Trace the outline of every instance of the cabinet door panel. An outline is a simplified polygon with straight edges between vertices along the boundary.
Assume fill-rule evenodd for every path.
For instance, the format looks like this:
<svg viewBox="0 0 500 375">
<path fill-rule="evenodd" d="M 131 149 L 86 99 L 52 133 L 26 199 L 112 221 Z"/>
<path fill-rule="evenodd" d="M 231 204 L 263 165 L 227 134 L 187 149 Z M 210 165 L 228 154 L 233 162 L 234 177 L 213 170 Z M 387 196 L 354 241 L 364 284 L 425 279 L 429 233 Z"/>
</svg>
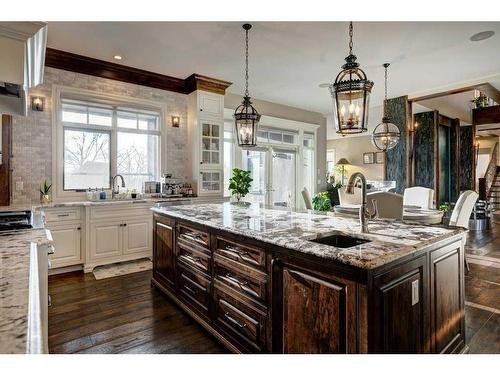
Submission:
<svg viewBox="0 0 500 375">
<path fill-rule="evenodd" d="M 465 341 L 464 324 L 464 296 L 462 275 L 464 262 L 460 246 L 455 246 L 450 247 L 438 250 L 431 253 L 431 324 L 433 335 L 434 347 L 434 351 L 438 353 L 444 353 L 453 351 L 458 344 Z"/>
<path fill-rule="evenodd" d="M 91 245 L 90 253 L 92 258 L 96 259 L 116 256 L 122 254 L 122 223 L 94 223 L 90 225 L 90 247 Z"/>
<path fill-rule="evenodd" d="M 153 252 L 154 252 L 153 259 L 153 270 L 155 277 L 160 279 L 167 286 L 173 289 L 175 284 L 175 257 L 173 240 L 174 242 L 174 234 L 173 223 L 169 222 L 162 222 L 155 220 L 154 223 L 154 241 Z"/>
<path fill-rule="evenodd" d="M 125 226 L 123 227 L 124 237 L 124 241 L 123 254 L 131 254 L 151 250 L 152 246 L 151 245 L 152 233 L 151 224 L 151 220 L 150 218 L 139 221 L 127 221 Z"/>
<path fill-rule="evenodd" d="M 374 304 L 373 308 L 374 346 L 370 351 L 389 353 L 419 353 L 428 352 L 428 335 L 427 328 L 429 324 L 427 282 L 425 256 L 407 263 L 390 270 L 374 278 Z"/>
<path fill-rule="evenodd" d="M 54 240 L 55 252 L 50 258 L 53 268 L 74 265 L 82 262 L 81 249 L 80 242 L 81 238 L 80 234 L 81 230 L 80 224 L 58 226 L 51 226 L 49 229 Z"/>
<path fill-rule="evenodd" d="M 354 283 L 346 280 L 326 280 L 317 276 L 285 267 L 283 271 L 283 353 L 345 353 L 356 350 L 347 344 L 353 340 L 349 337 L 356 334 L 349 329 L 356 326 L 353 314 L 355 310 L 356 291 Z"/>
</svg>

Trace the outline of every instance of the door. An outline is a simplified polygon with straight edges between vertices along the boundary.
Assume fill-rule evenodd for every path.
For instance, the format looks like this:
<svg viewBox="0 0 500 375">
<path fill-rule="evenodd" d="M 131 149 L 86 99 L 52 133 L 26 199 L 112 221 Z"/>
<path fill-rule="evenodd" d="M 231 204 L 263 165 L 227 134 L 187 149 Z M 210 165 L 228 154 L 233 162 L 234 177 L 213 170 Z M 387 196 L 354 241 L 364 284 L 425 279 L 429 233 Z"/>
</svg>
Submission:
<svg viewBox="0 0 500 375">
<path fill-rule="evenodd" d="M 94 259 L 107 258 L 117 256 L 122 254 L 122 229 L 124 226 L 123 222 L 114 222 L 94 223 L 90 224 L 90 250 L 91 258 Z"/>
<path fill-rule="evenodd" d="M 356 352 L 356 286 L 354 282 L 337 278 L 326 279 L 318 275 L 285 266 L 282 272 L 282 312 L 283 326 L 281 349 L 282 353 L 349 353 Z"/>
<path fill-rule="evenodd" d="M 8 115 L 0 115 L 1 119 L 0 120 L 0 206 L 7 206 L 10 204 L 11 186 L 11 169 L 10 162 L 12 142 L 11 139 L 11 132 L 12 116 Z"/>
<path fill-rule="evenodd" d="M 450 143 L 450 127 L 442 125 L 438 125 L 438 177 L 439 189 L 438 187 L 439 195 L 439 203 L 450 202 L 451 194 L 451 166 Z"/>
<path fill-rule="evenodd" d="M 222 149 L 221 145 L 222 141 L 222 129 L 223 125 L 221 122 L 206 120 L 200 120 L 201 126 L 201 159 L 200 163 L 202 168 L 216 168 L 221 167 L 222 157 Z"/>
<path fill-rule="evenodd" d="M 373 288 L 373 299 L 372 314 L 369 318 L 373 327 L 373 335 L 372 346 L 368 351 L 378 353 L 426 353 L 430 351 L 428 338 L 429 316 L 429 299 L 427 289 L 428 272 L 426 256 L 423 256 L 412 261 L 405 263 L 374 277 Z"/>
<path fill-rule="evenodd" d="M 174 234 L 173 227 L 174 223 L 163 219 L 159 221 L 155 219 L 154 222 L 153 267 L 153 271 L 156 278 L 168 287 L 174 289 L 175 281 L 175 257 L 173 239 L 174 241 Z"/>
<path fill-rule="evenodd" d="M 132 254 L 136 253 L 147 252 L 152 249 L 151 238 L 152 229 L 151 226 L 151 218 L 145 218 L 145 219 L 133 221 L 128 221 L 124 223 L 123 230 L 123 254 Z"/>
<path fill-rule="evenodd" d="M 296 203 L 297 179 L 296 151 L 292 149 L 287 149 L 269 146 L 255 149 L 242 151 L 242 168 L 251 172 L 252 182 L 249 194 L 247 200 L 254 203 L 260 203 L 269 206 L 294 207 Z"/>
<path fill-rule="evenodd" d="M 51 225 L 49 229 L 54 240 L 55 252 L 50 258 L 52 264 L 52 268 L 64 267 L 82 263 L 81 248 L 81 235 L 80 237 L 81 229 L 80 224 L 66 224 L 64 225 Z"/>
</svg>

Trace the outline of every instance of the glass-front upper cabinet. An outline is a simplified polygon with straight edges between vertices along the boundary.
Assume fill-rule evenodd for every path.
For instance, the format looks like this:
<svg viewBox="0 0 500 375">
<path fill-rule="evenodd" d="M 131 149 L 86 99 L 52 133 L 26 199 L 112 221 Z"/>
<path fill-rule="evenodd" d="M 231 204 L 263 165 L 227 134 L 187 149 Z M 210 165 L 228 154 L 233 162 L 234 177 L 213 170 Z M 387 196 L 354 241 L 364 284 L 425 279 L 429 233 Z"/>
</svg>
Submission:
<svg viewBox="0 0 500 375">
<path fill-rule="evenodd" d="M 201 158 L 200 162 L 204 167 L 213 166 L 220 166 L 222 161 L 222 149 L 221 145 L 222 131 L 222 124 L 216 122 L 206 121 L 201 121 Z"/>
</svg>

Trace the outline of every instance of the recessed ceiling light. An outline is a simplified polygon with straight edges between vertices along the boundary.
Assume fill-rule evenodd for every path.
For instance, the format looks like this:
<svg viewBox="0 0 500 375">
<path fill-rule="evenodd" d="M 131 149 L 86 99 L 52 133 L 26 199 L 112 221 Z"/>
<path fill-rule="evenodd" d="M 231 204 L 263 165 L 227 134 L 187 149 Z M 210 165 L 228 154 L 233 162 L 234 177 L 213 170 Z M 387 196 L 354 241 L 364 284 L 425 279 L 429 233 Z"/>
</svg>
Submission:
<svg viewBox="0 0 500 375">
<path fill-rule="evenodd" d="M 120 55 L 114 55 L 113 58 L 117 60 L 122 60 L 122 56 Z"/>
<path fill-rule="evenodd" d="M 481 41 L 492 37 L 495 33 L 494 31 L 485 31 L 474 34 L 470 38 L 470 40 L 473 41 Z"/>
</svg>

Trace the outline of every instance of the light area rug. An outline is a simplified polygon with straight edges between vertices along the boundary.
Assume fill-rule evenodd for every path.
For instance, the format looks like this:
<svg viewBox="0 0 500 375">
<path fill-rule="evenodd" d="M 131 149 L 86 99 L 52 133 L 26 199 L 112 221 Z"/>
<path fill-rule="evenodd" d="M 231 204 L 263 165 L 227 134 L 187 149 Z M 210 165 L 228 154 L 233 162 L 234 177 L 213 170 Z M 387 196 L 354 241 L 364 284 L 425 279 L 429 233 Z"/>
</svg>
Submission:
<svg viewBox="0 0 500 375">
<path fill-rule="evenodd" d="M 96 267 L 93 271 L 94 277 L 98 280 L 139 272 L 148 270 L 152 269 L 152 263 L 149 258 L 145 258 L 136 260 L 105 265 Z"/>
</svg>

